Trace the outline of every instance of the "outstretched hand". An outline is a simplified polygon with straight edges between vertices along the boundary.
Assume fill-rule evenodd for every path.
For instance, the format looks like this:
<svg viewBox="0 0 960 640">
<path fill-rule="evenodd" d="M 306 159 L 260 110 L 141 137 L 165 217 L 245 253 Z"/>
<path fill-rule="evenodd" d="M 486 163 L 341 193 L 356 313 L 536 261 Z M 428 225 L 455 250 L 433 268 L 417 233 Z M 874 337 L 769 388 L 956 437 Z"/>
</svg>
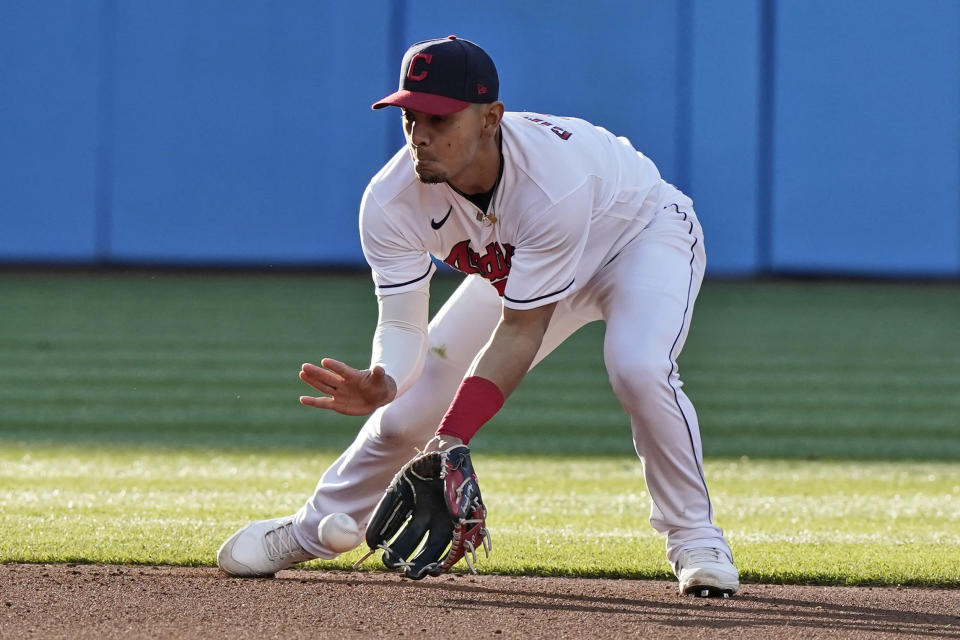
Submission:
<svg viewBox="0 0 960 640">
<path fill-rule="evenodd" d="M 379 365 L 371 369 L 358 370 L 334 359 L 326 358 L 321 361 L 322 368 L 309 363 L 303 363 L 299 378 L 328 397 L 300 396 L 300 402 L 305 405 L 322 409 L 329 409 L 345 415 L 365 415 L 390 402 L 396 395 L 396 383 Z"/>
</svg>

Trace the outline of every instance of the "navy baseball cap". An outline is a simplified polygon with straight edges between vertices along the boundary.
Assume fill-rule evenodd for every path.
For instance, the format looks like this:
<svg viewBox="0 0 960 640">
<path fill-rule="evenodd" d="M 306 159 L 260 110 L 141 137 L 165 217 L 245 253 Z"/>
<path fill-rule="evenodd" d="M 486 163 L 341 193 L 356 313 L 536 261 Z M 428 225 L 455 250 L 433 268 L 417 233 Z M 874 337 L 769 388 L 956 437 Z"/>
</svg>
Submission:
<svg viewBox="0 0 960 640">
<path fill-rule="evenodd" d="M 499 81 L 495 66 L 489 55 L 478 45 L 452 35 L 445 38 L 419 42 L 410 47 L 405 54 L 402 62 L 399 89 L 371 106 L 374 110 L 389 106 L 396 106 L 435 115 L 447 115 L 463 110 L 472 103 L 491 103 L 498 100 Z"/>
</svg>

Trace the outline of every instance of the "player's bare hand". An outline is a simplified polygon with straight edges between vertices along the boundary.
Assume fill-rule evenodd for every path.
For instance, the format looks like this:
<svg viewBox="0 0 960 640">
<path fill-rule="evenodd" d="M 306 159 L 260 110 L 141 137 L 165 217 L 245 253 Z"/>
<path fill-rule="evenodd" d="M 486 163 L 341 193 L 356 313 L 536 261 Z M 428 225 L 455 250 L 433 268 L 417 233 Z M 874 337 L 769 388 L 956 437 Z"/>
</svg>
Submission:
<svg viewBox="0 0 960 640">
<path fill-rule="evenodd" d="M 325 395 L 320 397 L 308 396 L 300 396 L 300 402 L 305 405 L 322 409 L 329 409 L 345 415 L 366 415 L 393 400 L 396 395 L 396 383 L 379 365 L 371 369 L 358 370 L 334 359 L 326 358 L 321 361 L 321 367 L 308 363 L 303 364 L 299 375 L 300 379 Z"/>
</svg>

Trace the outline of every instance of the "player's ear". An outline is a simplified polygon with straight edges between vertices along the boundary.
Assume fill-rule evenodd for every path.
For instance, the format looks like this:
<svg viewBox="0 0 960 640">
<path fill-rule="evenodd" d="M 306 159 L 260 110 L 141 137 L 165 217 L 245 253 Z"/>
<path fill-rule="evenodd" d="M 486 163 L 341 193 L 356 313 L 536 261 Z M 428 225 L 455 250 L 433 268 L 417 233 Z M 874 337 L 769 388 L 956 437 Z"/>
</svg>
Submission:
<svg viewBox="0 0 960 640">
<path fill-rule="evenodd" d="M 483 132 L 485 136 L 491 137 L 495 135 L 505 110 L 504 103 L 497 101 L 485 106 L 483 114 Z"/>
</svg>

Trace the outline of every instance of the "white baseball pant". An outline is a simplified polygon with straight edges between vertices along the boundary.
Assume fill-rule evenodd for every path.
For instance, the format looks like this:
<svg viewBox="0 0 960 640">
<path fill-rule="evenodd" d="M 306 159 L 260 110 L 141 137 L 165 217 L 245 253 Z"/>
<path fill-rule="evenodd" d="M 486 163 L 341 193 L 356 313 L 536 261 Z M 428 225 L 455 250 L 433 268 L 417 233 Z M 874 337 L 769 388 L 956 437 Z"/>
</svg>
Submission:
<svg viewBox="0 0 960 640">
<path fill-rule="evenodd" d="M 630 418 L 635 448 L 643 464 L 645 481 L 652 499 L 650 524 L 666 538 L 667 559 L 672 563 L 683 549 L 710 546 L 730 552 L 721 529 L 713 524 L 712 508 L 704 476 L 697 413 L 681 387 L 676 360 L 684 344 L 705 266 L 702 230 L 688 199 L 682 197 L 678 204 L 665 205 L 643 231 L 620 254 L 569 297 L 558 303 L 533 367 L 580 327 L 594 320 L 605 320 L 604 359 L 613 390 Z M 419 379 L 406 393 L 371 415 L 350 447 L 323 474 L 314 494 L 296 514 L 294 534 L 306 551 L 326 560 L 339 555 L 322 546 L 316 533 L 319 522 L 326 513 L 342 512 L 351 515 L 364 529 L 374 507 L 396 472 L 431 438 L 473 359 L 489 339 L 501 316 L 502 304 L 492 285 L 476 276 L 467 277 L 429 324 L 427 361 Z"/>
</svg>

